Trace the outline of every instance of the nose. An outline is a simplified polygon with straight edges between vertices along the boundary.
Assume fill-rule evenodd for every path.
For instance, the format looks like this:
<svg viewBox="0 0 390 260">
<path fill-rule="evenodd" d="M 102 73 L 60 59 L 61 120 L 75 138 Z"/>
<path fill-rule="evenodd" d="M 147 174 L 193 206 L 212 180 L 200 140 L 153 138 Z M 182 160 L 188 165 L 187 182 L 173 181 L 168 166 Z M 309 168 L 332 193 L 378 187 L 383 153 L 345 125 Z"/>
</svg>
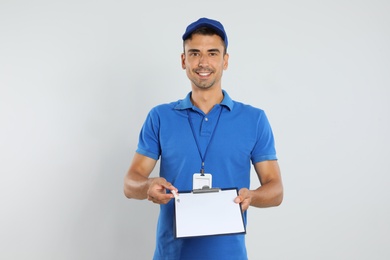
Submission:
<svg viewBox="0 0 390 260">
<path fill-rule="evenodd" d="M 199 59 L 199 63 L 198 66 L 200 67 L 204 67 L 208 65 L 207 57 L 204 55 L 200 55 Z"/>
</svg>

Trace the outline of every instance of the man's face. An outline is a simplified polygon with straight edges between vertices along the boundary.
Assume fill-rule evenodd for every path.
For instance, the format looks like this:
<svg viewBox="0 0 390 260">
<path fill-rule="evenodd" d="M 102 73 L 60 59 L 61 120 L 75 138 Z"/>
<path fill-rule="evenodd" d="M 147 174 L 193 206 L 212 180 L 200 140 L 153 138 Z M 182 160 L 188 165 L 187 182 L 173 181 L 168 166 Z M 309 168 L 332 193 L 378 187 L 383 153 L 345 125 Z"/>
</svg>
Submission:
<svg viewBox="0 0 390 260">
<path fill-rule="evenodd" d="M 221 86 L 221 78 L 224 70 L 226 70 L 228 66 L 228 54 L 224 54 L 224 47 L 222 39 L 217 35 L 206 35 L 194 34 L 191 39 L 187 39 L 184 44 L 184 52 L 181 57 L 182 61 L 182 68 L 186 70 L 187 76 L 192 83 L 192 88 L 208 89 L 214 86 L 220 88 Z"/>
</svg>

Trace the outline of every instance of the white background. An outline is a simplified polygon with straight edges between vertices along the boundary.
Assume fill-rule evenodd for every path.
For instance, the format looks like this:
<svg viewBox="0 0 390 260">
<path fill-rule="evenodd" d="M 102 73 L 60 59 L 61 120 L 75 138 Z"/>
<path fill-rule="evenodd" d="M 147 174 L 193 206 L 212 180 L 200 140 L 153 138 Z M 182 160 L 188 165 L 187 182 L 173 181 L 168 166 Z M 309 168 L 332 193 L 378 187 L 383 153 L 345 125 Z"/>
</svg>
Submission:
<svg viewBox="0 0 390 260">
<path fill-rule="evenodd" d="M 180 65 L 181 35 L 188 24 L 203 16 L 220 20 L 228 31 L 230 64 L 224 75 L 223 87 L 234 99 L 265 109 L 273 128 L 285 189 L 285 199 L 280 207 L 269 209 L 250 208 L 247 238 L 249 259 L 390 259 L 390 172 L 389 168 L 390 124 L 390 2 L 385 0 L 271 1 L 150 1 L 90 0 L 54 1 L 0 0 L 0 217 L 0 259 L 152 259 L 158 206 L 146 201 L 127 200 L 122 193 L 123 178 L 136 148 L 139 131 L 148 111 L 155 105 L 183 98 L 191 87 Z M 259 185 L 253 174 L 253 186 Z"/>
</svg>

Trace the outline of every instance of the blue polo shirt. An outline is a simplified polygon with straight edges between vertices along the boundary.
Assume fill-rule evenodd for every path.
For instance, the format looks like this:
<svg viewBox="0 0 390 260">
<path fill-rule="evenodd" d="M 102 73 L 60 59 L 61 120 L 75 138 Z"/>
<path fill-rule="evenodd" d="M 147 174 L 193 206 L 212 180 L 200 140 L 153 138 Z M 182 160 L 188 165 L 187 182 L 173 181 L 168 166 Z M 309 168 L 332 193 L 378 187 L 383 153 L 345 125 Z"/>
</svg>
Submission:
<svg viewBox="0 0 390 260">
<path fill-rule="evenodd" d="M 220 104 L 215 105 L 209 113 L 205 114 L 191 103 L 191 92 L 182 100 L 156 106 L 149 112 L 140 134 L 138 148 L 136 152 L 156 160 L 160 159 L 160 176 L 171 182 L 179 191 L 188 191 L 192 189 L 192 175 L 200 172 L 203 156 L 205 173 L 212 174 L 212 187 L 227 188 L 235 187 L 239 189 L 250 186 L 250 176 L 251 164 L 263 161 L 277 159 L 271 127 L 263 110 L 232 100 L 227 93 L 223 90 L 224 98 Z M 175 239 L 173 222 L 174 216 L 174 203 L 172 199 L 167 205 L 160 205 L 160 213 L 158 221 L 154 259 L 200 259 L 204 260 L 211 259 L 247 259 L 244 234 Z M 246 224 L 246 213 L 244 219 Z"/>
</svg>

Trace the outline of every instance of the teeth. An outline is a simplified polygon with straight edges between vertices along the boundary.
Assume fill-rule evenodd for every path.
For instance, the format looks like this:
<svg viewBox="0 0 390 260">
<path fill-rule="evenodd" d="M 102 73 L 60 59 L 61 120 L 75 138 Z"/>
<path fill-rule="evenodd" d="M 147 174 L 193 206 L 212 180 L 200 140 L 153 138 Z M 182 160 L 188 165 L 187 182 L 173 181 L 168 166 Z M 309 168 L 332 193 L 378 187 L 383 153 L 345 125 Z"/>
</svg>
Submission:
<svg viewBox="0 0 390 260">
<path fill-rule="evenodd" d="M 210 74 L 211 73 L 199 73 L 200 76 L 206 76 Z"/>
</svg>

